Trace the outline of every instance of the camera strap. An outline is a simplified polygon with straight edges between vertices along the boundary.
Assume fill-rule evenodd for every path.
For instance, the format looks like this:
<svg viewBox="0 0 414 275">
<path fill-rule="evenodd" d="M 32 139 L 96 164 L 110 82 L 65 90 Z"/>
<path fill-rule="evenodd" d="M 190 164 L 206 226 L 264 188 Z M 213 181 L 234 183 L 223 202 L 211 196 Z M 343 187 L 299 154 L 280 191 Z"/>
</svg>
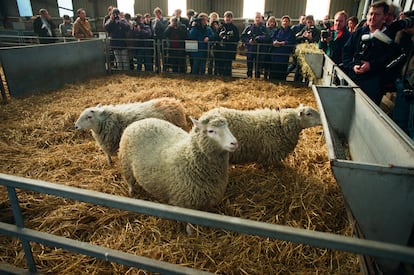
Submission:
<svg viewBox="0 0 414 275">
<path fill-rule="evenodd" d="M 404 80 L 405 82 L 407 75 L 408 70 L 410 63 L 410 61 L 413 55 L 413 46 L 412 44 L 410 50 L 407 60 L 406 65 L 404 69 L 404 71 L 402 75 L 403 82 Z"/>
</svg>

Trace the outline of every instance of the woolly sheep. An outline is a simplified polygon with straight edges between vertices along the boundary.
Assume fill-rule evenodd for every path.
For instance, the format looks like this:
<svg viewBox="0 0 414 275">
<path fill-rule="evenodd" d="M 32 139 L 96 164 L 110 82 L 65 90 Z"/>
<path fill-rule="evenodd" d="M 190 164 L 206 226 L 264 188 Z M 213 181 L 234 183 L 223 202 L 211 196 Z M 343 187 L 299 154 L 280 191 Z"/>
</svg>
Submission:
<svg viewBox="0 0 414 275">
<path fill-rule="evenodd" d="M 90 129 L 94 138 L 102 150 L 107 156 L 109 166 L 112 162 L 111 155 L 115 154 L 119 147 L 119 142 L 123 131 L 130 123 L 146 118 L 153 117 L 169 121 L 186 130 L 187 126 L 184 106 L 178 100 L 171 98 L 158 98 L 147 101 L 115 105 L 99 105 L 95 107 L 86 108 L 80 115 L 75 124 L 75 128 L 79 130 L 86 130 Z"/>
<path fill-rule="evenodd" d="M 162 202 L 177 206 L 202 210 L 207 209 L 215 205 L 223 198 L 228 182 L 228 165 L 229 152 L 233 152 L 238 146 L 237 140 L 229 130 L 226 120 L 222 116 L 214 115 L 201 116 L 199 120 L 192 119 L 194 126 L 189 133 L 168 122 L 154 118 L 145 119 L 133 123 L 126 128 L 120 141 L 119 158 L 123 177 L 129 186 L 129 196 L 134 196 L 136 184 L 140 185 L 143 189 Z"/>
<path fill-rule="evenodd" d="M 239 141 L 239 149 L 230 155 L 230 163 L 235 164 L 242 164 L 254 162 L 260 164 L 265 168 L 279 164 L 286 156 L 294 150 L 298 142 L 300 132 L 305 128 L 316 126 L 321 124 L 320 116 L 317 110 L 311 107 L 301 105 L 296 108 L 290 108 L 278 110 L 270 109 L 242 110 L 238 110 L 221 107 L 210 110 L 208 113 L 218 113 L 227 119 L 230 130 Z"/>
</svg>

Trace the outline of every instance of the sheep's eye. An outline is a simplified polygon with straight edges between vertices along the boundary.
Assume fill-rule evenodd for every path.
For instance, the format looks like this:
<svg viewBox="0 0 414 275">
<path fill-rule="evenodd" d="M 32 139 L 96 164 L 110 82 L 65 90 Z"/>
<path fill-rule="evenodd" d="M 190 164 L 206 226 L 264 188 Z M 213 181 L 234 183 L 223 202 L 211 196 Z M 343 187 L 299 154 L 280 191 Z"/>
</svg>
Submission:
<svg viewBox="0 0 414 275">
<path fill-rule="evenodd" d="M 306 116 L 311 116 L 311 113 L 306 113 Z"/>
<path fill-rule="evenodd" d="M 208 130 L 208 133 L 213 134 L 211 133 L 215 133 L 215 131 L 213 130 Z"/>
</svg>

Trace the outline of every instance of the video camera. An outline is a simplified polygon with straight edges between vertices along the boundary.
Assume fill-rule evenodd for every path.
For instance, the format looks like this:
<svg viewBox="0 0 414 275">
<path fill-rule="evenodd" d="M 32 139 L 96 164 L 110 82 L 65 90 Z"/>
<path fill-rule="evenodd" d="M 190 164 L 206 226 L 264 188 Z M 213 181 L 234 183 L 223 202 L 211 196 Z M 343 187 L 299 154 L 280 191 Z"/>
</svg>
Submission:
<svg viewBox="0 0 414 275">
<path fill-rule="evenodd" d="M 321 38 L 326 39 L 331 35 L 331 31 L 329 30 L 321 30 Z"/>
</svg>

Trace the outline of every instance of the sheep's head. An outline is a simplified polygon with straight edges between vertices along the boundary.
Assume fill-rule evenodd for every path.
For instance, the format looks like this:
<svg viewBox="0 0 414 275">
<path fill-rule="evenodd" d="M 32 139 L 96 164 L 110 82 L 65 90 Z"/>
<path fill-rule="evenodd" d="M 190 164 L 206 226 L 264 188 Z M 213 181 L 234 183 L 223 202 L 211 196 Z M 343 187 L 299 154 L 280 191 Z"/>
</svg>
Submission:
<svg viewBox="0 0 414 275">
<path fill-rule="evenodd" d="M 309 106 L 304 106 L 301 104 L 297 109 L 298 120 L 300 121 L 300 125 L 304 128 L 315 127 L 313 126 L 321 125 L 321 120 L 319 112 L 315 109 Z"/>
<path fill-rule="evenodd" d="M 211 116 L 202 117 L 198 120 L 194 119 L 195 118 L 190 117 L 194 125 L 194 131 L 203 133 L 207 137 L 213 140 L 218 144 L 221 149 L 229 152 L 233 152 L 237 149 L 238 145 L 237 139 L 232 134 L 228 127 L 227 120 L 223 117 L 219 115 L 209 115 Z"/>
<path fill-rule="evenodd" d="M 101 114 L 102 110 L 99 106 L 95 107 L 91 107 L 84 110 L 80 115 L 78 119 L 75 124 L 75 128 L 78 130 L 83 130 L 94 129 L 94 128 L 97 124 L 97 119 L 100 114 Z"/>
</svg>

